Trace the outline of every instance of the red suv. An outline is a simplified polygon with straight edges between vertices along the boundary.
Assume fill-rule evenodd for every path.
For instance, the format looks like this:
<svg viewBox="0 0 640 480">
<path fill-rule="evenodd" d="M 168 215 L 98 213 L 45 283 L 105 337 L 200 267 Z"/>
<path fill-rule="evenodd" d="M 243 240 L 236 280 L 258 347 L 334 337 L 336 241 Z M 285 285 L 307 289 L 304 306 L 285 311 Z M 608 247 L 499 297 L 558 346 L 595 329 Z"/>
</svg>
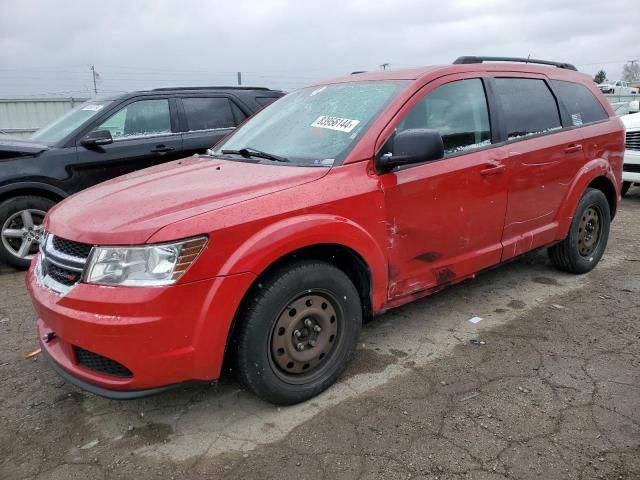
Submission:
<svg viewBox="0 0 640 480">
<path fill-rule="evenodd" d="M 453 65 L 356 74 L 298 90 L 269 105 L 209 152 L 126 175 L 73 195 L 52 209 L 45 219 L 46 236 L 26 278 L 38 316 L 37 328 L 43 351 L 59 374 L 75 385 L 111 398 L 131 398 L 158 392 L 187 380 L 217 380 L 227 359 L 244 384 L 261 397 L 277 404 L 294 404 L 320 393 L 336 380 L 353 354 L 363 320 L 428 295 L 533 249 L 548 247 L 552 263 L 566 272 L 586 273 L 596 266 L 606 248 L 611 220 L 619 203 L 625 129 L 591 79 L 568 64 L 497 57 L 460 57 Z"/>
</svg>

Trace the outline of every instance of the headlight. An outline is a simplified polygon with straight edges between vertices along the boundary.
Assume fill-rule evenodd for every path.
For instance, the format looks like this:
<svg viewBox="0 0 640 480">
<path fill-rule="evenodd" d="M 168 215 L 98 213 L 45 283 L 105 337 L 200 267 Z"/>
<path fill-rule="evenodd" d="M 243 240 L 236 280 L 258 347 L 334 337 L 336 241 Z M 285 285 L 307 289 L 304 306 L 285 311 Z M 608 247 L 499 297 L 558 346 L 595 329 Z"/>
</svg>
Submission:
<svg viewBox="0 0 640 480">
<path fill-rule="evenodd" d="M 199 237 L 173 243 L 149 245 L 130 247 L 94 247 L 89 263 L 85 281 L 89 283 L 105 285 L 136 286 L 160 286 L 173 284 L 185 273 L 203 249 L 207 242 L 207 237 Z"/>
</svg>

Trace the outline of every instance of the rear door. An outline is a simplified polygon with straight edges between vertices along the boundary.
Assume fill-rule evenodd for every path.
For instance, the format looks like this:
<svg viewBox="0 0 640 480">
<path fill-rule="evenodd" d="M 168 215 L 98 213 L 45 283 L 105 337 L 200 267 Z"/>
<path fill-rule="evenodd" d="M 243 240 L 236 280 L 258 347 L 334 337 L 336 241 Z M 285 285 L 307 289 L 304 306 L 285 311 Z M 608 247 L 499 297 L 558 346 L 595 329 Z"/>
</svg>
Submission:
<svg viewBox="0 0 640 480">
<path fill-rule="evenodd" d="M 493 80 L 498 107 L 501 111 L 502 139 L 506 144 L 508 158 L 505 162 L 508 173 L 508 200 L 503 238 L 503 261 L 549 243 L 555 239 L 558 226 L 556 215 L 572 180 L 584 163 L 582 136 L 576 129 L 563 129 L 558 102 L 545 77 L 532 75 L 528 78 L 501 76 Z"/>
<path fill-rule="evenodd" d="M 185 156 L 197 153 L 203 153 L 232 132 L 236 126 L 243 122 L 248 116 L 231 97 L 221 95 L 217 96 L 192 95 L 181 97 L 181 130 L 183 134 L 183 144 L 185 151 Z"/>
<path fill-rule="evenodd" d="M 183 157 L 181 135 L 176 131 L 175 106 L 170 98 L 164 97 L 154 98 L 134 98 L 126 103 L 106 119 L 99 121 L 78 137 L 77 142 L 78 162 L 71 167 L 75 186 L 80 190 L 108 179 L 161 163 Z M 113 143 L 106 145 L 88 148 L 81 145 L 80 141 L 87 132 L 107 129 L 112 135 Z"/>
</svg>

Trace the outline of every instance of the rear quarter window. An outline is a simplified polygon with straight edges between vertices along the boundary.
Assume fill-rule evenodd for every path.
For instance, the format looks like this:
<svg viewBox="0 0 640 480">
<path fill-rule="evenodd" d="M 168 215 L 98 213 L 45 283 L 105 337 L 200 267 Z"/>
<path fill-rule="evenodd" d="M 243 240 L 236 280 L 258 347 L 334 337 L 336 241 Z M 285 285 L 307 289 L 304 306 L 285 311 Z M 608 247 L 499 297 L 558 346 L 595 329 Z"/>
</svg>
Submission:
<svg viewBox="0 0 640 480">
<path fill-rule="evenodd" d="M 575 126 L 599 121 L 607 119 L 608 115 L 605 109 L 589 89 L 583 85 L 576 83 L 566 81 L 552 80 L 552 84 L 565 108 L 567 109 L 571 123 Z"/>
<path fill-rule="evenodd" d="M 501 104 L 507 131 L 507 138 L 511 140 L 531 135 L 542 133 L 561 128 L 561 121 L 556 101 L 547 85 L 543 80 L 522 78 L 496 78 L 495 82 L 497 98 Z"/>
<path fill-rule="evenodd" d="M 264 107 L 272 103 L 278 99 L 277 97 L 255 97 L 255 100 L 259 105 Z"/>
</svg>

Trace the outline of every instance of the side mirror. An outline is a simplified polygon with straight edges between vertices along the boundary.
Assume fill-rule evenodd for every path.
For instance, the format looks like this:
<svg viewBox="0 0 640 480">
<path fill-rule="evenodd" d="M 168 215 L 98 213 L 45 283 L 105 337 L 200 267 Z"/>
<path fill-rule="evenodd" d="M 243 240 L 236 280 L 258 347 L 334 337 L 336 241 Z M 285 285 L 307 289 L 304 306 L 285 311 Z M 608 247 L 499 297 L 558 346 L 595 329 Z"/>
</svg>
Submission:
<svg viewBox="0 0 640 480">
<path fill-rule="evenodd" d="M 89 133 L 80 141 L 81 145 L 85 147 L 90 147 L 110 144 L 113 143 L 113 139 L 109 130 L 97 130 Z"/>
<path fill-rule="evenodd" d="M 439 159 L 444 157 L 444 147 L 441 135 L 436 130 L 422 129 L 408 129 L 398 133 L 393 140 L 393 153 L 383 155 L 377 158 L 376 163 L 376 167 L 379 173 L 387 172 L 399 166 L 422 163 Z"/>
</svg>

